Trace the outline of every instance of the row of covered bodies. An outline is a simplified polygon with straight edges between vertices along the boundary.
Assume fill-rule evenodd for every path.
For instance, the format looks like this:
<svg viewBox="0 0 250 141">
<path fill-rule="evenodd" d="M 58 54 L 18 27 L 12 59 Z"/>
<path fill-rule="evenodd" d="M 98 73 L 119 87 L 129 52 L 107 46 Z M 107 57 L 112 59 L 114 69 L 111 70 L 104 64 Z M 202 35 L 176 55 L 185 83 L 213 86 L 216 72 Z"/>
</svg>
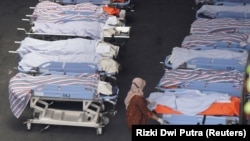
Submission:
<svg viewBox="0 0 250 141">
<path fill-rule="evenodd" d="M 165 71 L 163 75 L 160 79 L 157 88 L 159 91 L 151 93 L 148 99 L 152 104 L 148 105 L 151 109 L 162 115 L 165 120 L 170 124 L 213 125 L 246 124 L 246 116 L 243 110 L 243 105 L 246 101 L 246 91 L 244 86 L 247 74 L 245 70 L 248 64 L 248 55 L 250 45 L 249 30 L 250 25 L 249 10 L 249 5 L 240 1 L 230 2 L 226 0 L 222 0 L 217 3 L 203 3 L 196 12 L 196 18 L 191 25 L 190 34 L 185 37 L 180 47 L 174 47 L 171 54 L 167 55 L 163 63 Z"/>
<path fill-rule="evenodd" d="M 109 120 L 102 115 L 107 113 L 115 115 L 116 111 L 115 107 L 118 97 L 119 89 L 116 84 L 118 74 L 120 69 L 120 64 L 116 61 L 120 50 L 120 45 L 112 42 L 107 42 L 112 38 L 129 38 L 129 32 L 130 28 L 125 26 L 125 4 L 122 8 L 116 7 L 111 7 L 107 5 L 92 3 L 83 1 L 78 3 L 62 3 L 65 1 L 44 1 L 39 1 L 34 7 L 30 7 L 33 11 L 31 15 L 26 15 L 28 19 L 23 19 L 23 21 L 28 21 L 30 25 L 30 29 L 18 28 L 18 30 L 23 30 L 27 36 L 21 41 L 15 41 L 18 45 L 17 50 L 9 52 L 18 54 L 20 58 L 17 67 L 18 73 L 11 78 L 9 82 L 9 94 L 10 108 L 16 118 L 20 118 L 29 103 L 34 115 L 38 113 L 38 117 L 32 117 L 26 121 L 28 130 L 32 124 L 45 124 L 93 127 L 97 129 L 97 134 L 101 134 L 103 128 Z M 70 110 L 56 109 L 52 108 L 48 101 L 54 101 L 58 102 L 65 101 L 82 103 L 82 108 L 78 109 Z M 107 103 L 114 107 L 110 109 L 105 108 Z M 71 107 L 63 107 L 67 109 Z"/>
</svg>

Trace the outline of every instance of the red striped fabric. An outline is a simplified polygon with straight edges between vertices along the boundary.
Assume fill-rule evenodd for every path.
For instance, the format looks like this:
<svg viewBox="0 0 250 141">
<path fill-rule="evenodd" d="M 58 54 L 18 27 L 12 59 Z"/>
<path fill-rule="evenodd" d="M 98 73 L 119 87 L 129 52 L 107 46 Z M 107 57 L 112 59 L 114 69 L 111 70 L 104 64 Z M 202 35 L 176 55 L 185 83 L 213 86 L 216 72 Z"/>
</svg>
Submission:
<svg viewBox="0 0 250 141">
<path fill-rule="evenodd" d="M 103 11 L 103 6 L 98 6 L 91 3 L 83 3 L 72 5 L 60 5 L 60 4 L 48 1 L 42 1 L 37 4 L 33 12 L 32 17 L 34 17 L 36 22 L 44 22 L 59 23 L 63 23 L 73 21 L 94 21 L 105 22 L 110 15 L 109 15 Z"/>
<path fill-rule="evenodd" d="M 31 96 L 31 90 L 34 89 L 42 90 L 45 84 L 55 84 L 60 86 L 71 85 L 82 85 L 87 89 L 92 89 L 96 90 L 98 85 L 99 78 L 99 74 L 91 74 L 83 73 L 76 76 L 59 75 L 55 75 L 33 76 L 28 74 L 22 73 L 18 73 L 10 79 L 9 84 L 9 99 L 11 111 L 12 111 L 16 118 L 19 118 L 22 113 L 25 109 L 28 103 Z"/>
<path fill-rule="evenodd" d="M 208 83 L 213 83 L 220 82 L 227 83 L 231 83 L 238 87 L 242 86 L 243 78 L 244 74 L 245 73 L 234 70 L 230 71 L 218 70 L 194 70 L 182 69 L 170 70 L 166 69 L 164 74 L 160 80 L 158 86 L 161 88 L 165 88 L 170 87 L 177 86 L 186 82 L 199 81 L 204 81 Z"/>
<path fill-rule="evenodd" d="M 214 19 L 198 18 L 191 24 L 191 28 L 190 33 L 193 34 L 197 34 L 220 33 L 225 33 L 223 34 L 232 33 L 250 33 L 250 19 L 243 19 L 239 20 L 231 18 L 224 18 Z"/>
<path fill-rule="evenodd" d="M 193 34 L 186 36 L 182 42 L 182 47 L 187 48 L 199 47 L 204 46 L 209 46 L 211 47 L 216 46 L 217 43 L 221 43 L 225 45 L 230 45 L 236 43 L 234 44 L 239 44 L 239 45 L 243 43 L 246 44 L 250 44 L 248 43 L 249 35 L 249 34 L 230 33 L 226 34 L 222 34 L 218 33 L 219 34 Z M 226 47 L 228 46 L 224 46 Z"/>
</svg>

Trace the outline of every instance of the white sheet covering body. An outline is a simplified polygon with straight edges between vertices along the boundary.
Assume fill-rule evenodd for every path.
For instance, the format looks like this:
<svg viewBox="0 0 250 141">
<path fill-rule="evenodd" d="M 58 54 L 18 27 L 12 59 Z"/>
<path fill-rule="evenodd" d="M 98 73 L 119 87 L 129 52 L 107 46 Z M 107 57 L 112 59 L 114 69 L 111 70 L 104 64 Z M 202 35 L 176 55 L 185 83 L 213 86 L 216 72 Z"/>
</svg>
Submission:
<svg viewBox="0 0 250 141">
<path fill-rule="evenodd" d="M 249 46 L 250 42 L 249 34 L 231 33 L 226 34 L 222 34 L 216 33 L 218 34 L 192 34 L 185 37 L 182 43 L 181 47 L 188 48 L 203 47 L 201 46 L 211 47 L 230 48 L 236 47 L 241 48 L 246 48 Z"/>
<path fill-rule="evenodd" d="M 243 84 L 244 73 L 236 70 L 201 70 L 197 69 L 193 70 L 189 69 L 180 69 L 172 70 L 174 69 L 168 70 L 170 69 L 165 69 L 165 71 L 158 84 L 158 87 L 166 89 L 167 87 L 176 86 L 183 84 L 188 85 L 188 84 L 193 82 L 194 81 L 202 81 L 208 83 L 231 83 L 234 87 L 236 89 L 241 89 L 241 88 Z"/>
<path fill-rule="evenodd" d="M 61 35 L 77 36 L 82 37 L 89 37 L 93 39 L 103 39 L 103 28 L 104 24 L 99 22 L 93 21 L 71 21 L 73 22 L 62 23 L 64 24 L 56 23 L 37 22 L 34 22 L 34 26 L 32 28 L 32 32 L 42 34 Z"/>
<path fill-rule="evenodd" d="M 209 58 L 226 59 L 235 59 L 239 60 L 239 63 L 244 65 L 247 63 L 248 53 L 245 49 L 244 52 L 239 52 L 226 49 L 216 49 L 200 50 L 196 50 L 184 48 L 178 47 L 174 47 L 172 51 L 172 53 L 169 59 L 169 60 L 172 64 L 172 69 L 176 69 L 185 62 L 194 58 L 201 57 Z"/>
<path fill-rule="evenodd" d="M 131 5 L 131 0 L 118 1 L 114 0 L 73 0 L 75 1 L 69 0 L 56 0 L 60 3 L 65 4 L 72 4 L 83 3 L 90 2 L 97 5 L 109 5 L 120 8 L 124 8 L 129 7 L 130 3 Z"/>
<path fill-rule="evenodd" d="M 214 5 L 218 4 L 222 4 L 221 3 L 225 4 L 236 5 L 240 5 L 249 4 L 250 2 L 249 0 L 195 0 L 195 3 L 198 4 L 216 4 Z"/>
<path fill-rule="evenodd" d="M 118 73 L 119 69 L 119 65 L 114 59 L 102 57 L 100 55 L 96 54 L 75 54 L 65 55 L 61 54 L 57 55 L 50 55 L 33 52 L 26 55 L 19 61 L 18 66 L 24 72 L 28 72 L 35 68 L 39 68 L 39 66 L 45 63 L 52 62 L 75 63 L 90 63 L 97 64 L 99 68 L 100 71 L 104 71 L 108 73 Z"/>
<path fill-rule="evenodd" d="M 99 39 L 103 40 L 104 36 L 104 28 L 113 33 L 110 35 L 105 36 L 110 36 L 113 34 L 115 26 L 120 25 L 120 22 L 116 16 L 110 15 L 103 11 L 103 6 L 99 6 L 89 3 L 84 3 L 73 5 L 60 5 L 60 4 L 48 1 L 43 1 L 38 3 L 32 15 L 32 33 L 41 34 L 60 35 L 64 35 L 84 37 L 89 37 L 93 39 Z M 106 24 L 112 25 L 107 29 Z"/>
<path fill-rule="evenodd" d="M 91 54 L 96 53 L 106 57 L 116 57 L 119 51 L 119 47 L 103 41 L 99 40 L 92 40 L 81 38 L 76 38 L 63 40 L 49 41 L 42 40 L 29 37 L 27 37 L 23 40 L 22 40 L 20 45 L 18 49 L 16 50 L 22 58 L 25 55 L 29 53 L 35 52 L 43 54 L 52 55 L 56 55 L 60 54 L 61 55 L 78 54 L 82 54 L 86 53 L 87 54 Z"/>
<path fill-rule="evenodd" d="M 156 105 L 157 104 L 164 105 L 171 108 L 172 109 L 180 112 L 186 115 L 196 115 L 201 112 L 205 111 L 208 108 L 215 102 L 222 102 L 220 103 L 230 102 L 230 96 L 227 94 L 210 91 L 203 91 L 192 89 L 179 89 L 175 90 L 162 92 L 152 92 L 147 99 L 149 101 L 154 105 L 150 105 L 152 111 Z"/>
<path fill-rule="evenodd" d="M 103 5 L 96 5 L 89 2 L 90 3 L 83 3 L 67 5 L 62 5 L 55 2 L 49 1 L 41 1 L 36 5 L 34 10 L 32 14 L 32 17 L 35 21 L 40 22 L 60 23 L 65 23 L 73 21 L 96 21 L 100 22 L 105 23 L 108 17 L 113 15 L 110 15 L 103 10 Z"/>
<path fill-rule="evenodd" d="M 10 79 L 9 84 L 9 97 L 10 107 L 14 115 L 15 115 L 18 119 L 26 107 L 32 95 L 30 90 L 37 89 L 42 91 L 42 90 L 45 84 L 54 84 L 60 86 L 81 85 L 85 87 L 87 89 L 94 89 L 95 91 L 96 92 L 103 93 L 103 94 L 112 92 L 110 84 L 107 83 L 99 80 L 99 75 L 97 74 L 90 74 L 86 73 L 80 74 L 76 77 L 72 76 L 62 75 L 49 75 L 33 76 L 28 74 L 22 73 L 18 73 Z M 97 93 L 92 93 L 95 94 Z"/>
<path fill-rule="evenodd" d="M 237 5 L 233 6 L 223 5 L 202 5 L 202 6 L 197 12 L 197 16 L 198 18 L 200 13 L 201 14 L 208 17 L 213 18 L 239 18 L 243 19 L 246 18 L 250 18 L 250 5 Z"/>
<path fill-rule="evenodd" d="M 209 19 L 205 18 L 199 18 L 195 20 L 191 25 L 190 33 L 193 34 L 212 34 L 221 33 L 225 34 L 232 33 L 242 33 L 249 34 L 250 32 L 250 19 L 243 19 L 225 18 Z"/>
</svg>

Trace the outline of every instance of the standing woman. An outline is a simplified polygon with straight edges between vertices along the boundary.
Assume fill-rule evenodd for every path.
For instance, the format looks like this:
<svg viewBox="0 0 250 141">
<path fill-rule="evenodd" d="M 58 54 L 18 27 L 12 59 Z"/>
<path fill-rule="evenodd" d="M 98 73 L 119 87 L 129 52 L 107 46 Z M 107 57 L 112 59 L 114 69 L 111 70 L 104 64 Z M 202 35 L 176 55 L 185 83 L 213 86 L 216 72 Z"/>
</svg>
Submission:
<svg viewBox="0 0 250 141">
<path fill-rule="evenodd" d="M 146 81 L 141 78 L 136 77 L 138 78 L 134 78 L 131 85 L 131 88 L 128 93 L 125 99 L 126 113 L 126 119 L 127 125 L 129 130 L 132 131 L 132 125 L 145 125 L 149 119 L 153 119 L 157 121 L 161 124 L 162 124 L 165 122 L 154 113 L 150 110 L 149 110 L 147 106 L 148 102 L 147 101 L 144 97 L 143 88 L 145 87 L 146 83 Z"/>
</svg>

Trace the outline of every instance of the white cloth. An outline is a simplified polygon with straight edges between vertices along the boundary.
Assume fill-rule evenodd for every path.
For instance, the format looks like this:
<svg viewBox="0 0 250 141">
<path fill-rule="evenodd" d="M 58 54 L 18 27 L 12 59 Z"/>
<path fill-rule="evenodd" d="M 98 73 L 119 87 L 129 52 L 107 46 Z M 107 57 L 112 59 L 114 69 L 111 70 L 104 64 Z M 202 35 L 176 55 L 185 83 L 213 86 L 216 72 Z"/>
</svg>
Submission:
<svg viewBox="0 0 250 141">
<path fill-rule="evenodd" d="M 200 50 L 196 50 L 184 48 L 179 47 L 175 47 L 172 49 L 172 53 L 168 61 L 172 64 L 172 69 L 176 69 L 181 65 L 187 61 L 198 57 L 202 57 L 209 58 L 214 59 L 212 58 L 223 59 L 238 59 L 240 64 L 246 65 L 248 53 L 247 51 L 242 52 L 232 51 L 228 49 L 216 49 Z"/>
<path fill-rule="evenodd" d="M 159 118 L 157 121 L 162 125 L 165 123 L 163 119 Z"/>
<path fill-rule="evenodd" d="M 57 35 L 71 35 L 83 37 L 89 37 L 93 39 L 99 39 L 103 40 L 103 28 L 104 24 L 99 22 L 93 21 L 71 21 L 73 22 L 62 23 L 64 24 L 56 23 L 52 23 L 38 22 L 34 22 L 34 24 L 33 29 L 32 27 L 33 32 L 38 33 L 48 34 Z"/>
<path fill-rule="evenodd" d="M 41 53 L 49 55 L 64 55 L 73 54 L 92 53 L 90 54 L 95 53 L 95 48 L 97 44 L 98 41 L 96 40 L 91 40 L 80 38 L 68 39 L 64 40 L 48 41 L 37 39 L 29 37 L 26 37 L 21 43 L 17 51 L 20 55 L 22 58 L 25 54 L 33 52 Z"/>
<path fill-rule="evenodd" d="M 107 25 L 117 25 L 121 24 L 119 20 L 116 16 L 112 16 L 108 17 L 108 18 L 106 22 Z"/>
<path fill-rule="evenodd" d="M 96 52 L 102 54 L 102 56 L 111 57 L 117 57 L 119 52 L 120 47 L 112 44 L 110 43 L 105 42 L 103 41 L 99 41 L 96 48 Z"/>
<path fill-rule="evenodd" d="M 97 89 L 97 93 L 106 94 L 104 95 L 109 95 L 113 94 L 112 89 L 112 88 L 111 84 L 103 81 L 99 81 Z"/>
<path fill-rule="evenodd" d="M 107 58 L 103 58 L 99 61 L 99 65 L 103 68 L 102 69 L 108 73 L 114 74 L 112 73 L 118 73 L 119 72 L 119 68 L 120 66 L 115 60 Z"/>
<path fill-rule="evenodd" d="M 109 73 L 116 73 L 118 69 L 113 67 L 118 67 L 118 63 L 114 60 L 110 58 L 103 58 L 96 54 L 82 54 L 64 55 L 51 55 L 36 53 L 30 53 L 26 55 L 25 55 L 18 64 L 18 67 L 22 69 L 22 71 L 27 72 L 36 67 L 38 67 L 43 64 L 46 63 L 51 62 L 55 62 L 74 63 L 90 63 L 97 64 L 99 68 L 99 70 L 108 72 Z M 102 63 L 102 61 L 107 62 L 109 63 Z M 111 72 L 111 71 L 115 71 L 116 72 Z"/>
<path fill-rule="evenodd" d="M 81 38 L 66 39 L 64 40 L 48 41 L 42 40 L 29 37 L 26 37 L 25 39 L 21 41 L 21 43 L 19 47 L 16 51 L 18 52 L 21 57 L 29 53 L 34 52 L 50 55 L 59 55 L 80 54 L 85 53 L 90 54 L 97 53 L 103 56 L 109 57 L 113 57 L 118 55 L 119 47 L 103 41 L 99 40 L 92 40 Z"/>
<path fill-rule="evenodd" d="M 203 92 L 198 90 L 188 89 L 177 89 L 175 90 L 168 90 L 163 93 L 164 92 L 155 92 L 151 93 L 147 99 L 151 102 L 155 103 L 156 104 L 164 105 L 174 110 L 176 110 L 186 115 L 195 115 L 205 110 L 210 107 L 210 105 L 214 103 L 215 102 L 230 102 L 230 96 L 227 94 L 215 92 Z"/>
<path fill-rule="evenodd" d="M 203 5 L 197 12 L 197 14 L 203 13 L 203 14 L 208 16 L 212 18 L 216 18 L 219 13 L 222 12 L 240 13 L 245 14 L 249 14 L 250 12 L 250 5 L 237 5 L 233 6 L 223 5 Z"/>
</svg>

